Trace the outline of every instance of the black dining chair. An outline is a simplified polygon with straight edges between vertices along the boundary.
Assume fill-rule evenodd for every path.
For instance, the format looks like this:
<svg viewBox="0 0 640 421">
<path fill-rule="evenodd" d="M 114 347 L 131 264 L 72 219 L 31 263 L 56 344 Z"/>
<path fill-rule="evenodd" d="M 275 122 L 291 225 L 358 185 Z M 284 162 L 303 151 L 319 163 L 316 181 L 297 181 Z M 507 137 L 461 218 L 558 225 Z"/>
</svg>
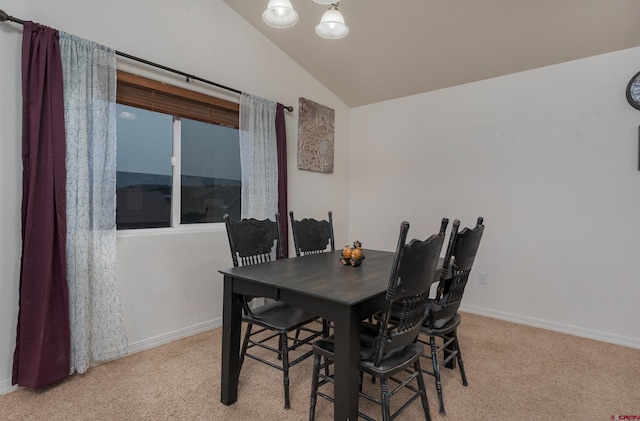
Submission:
<svg viewBox="0 0 640 421">
<path fill-rule="evenodd" d="M 323 253 L 329 251 L 335 251 L 335 245 L 333 227 L 332 211 L 328 211 L 328 220 L 318 220 L 311 218 L 304 218 L 300 220 L 296 220 L 294 216 L 294 211 L 289 212 L 295 251 L 297 257 L 314 254 Z M 327 320 L 322 320 L 323 330 L 325 337 L 329 335 L 331 327 L 331 323 Z"/>
<path fill-rule="evenodd" d="M 423 355 L 432 360 L 433 371 L 422 370 L 434 377 L 439 401 L 439 414 L 446 414 L 445 409 L 442 389 L 441 370 L 443 366 L 454 368 L 456 359 L 459 367 L 463 385 L 468 385 L 456 330 L 462 321 L 458 312 L 466 286 L 484 230 L 483 218 L 479 216 L 476 226 L 472 229 L 465 228 L 458 233 L 460 221 L 456 219 L 453 224 L 438 287 L 436 297 L 429 303 L 424 323 L 421 330 L 421 334 L 429 338 L 430 352 Z M 426 340 L 419 337 L 419 341 L 427 344 Z"/>
<path fill-rule="evenodd" d="M 420 358 L 424 351 L 424 345 L 416 340 L 423 322 L 431 285 L 435 278 L 440 254 L 444 241 L 444 234 L 435 234 L 424 241 L 413 240 L 407 244 L 406 239 L 409 227 L 409 222 L 402 222 L 394 260 L 391 269 L 384 307 L 378 324 L 363 322 L 361 326 L 360 364 L 361 376 L 360 382 L 361 388 L 360 397 L 381 405 L 383 421 L 392 420 L 417 399 L 420 397 L 426 420 L 430 420 L 429 406 L 420 364 Z M 320 371 L 334 364 L 334 346 L 333 337 L 317 340 L 313 345 L 314 357 L 309 420 L 314 421 L 317 398 L 321 397 L 333 402 L 333 398 L 319 388 L 333 381 L 333 376 Z M 378 398 L 362 391 L 362 372 L 380 380 L 380 397 Z M 391 415 L 390 399 L 396 395 L 403 387 L 411 392 L 406 401 Z M 359 416 L 367 420 L 374 420 L 371 416 L 359 411 Z M 389 391 L 389 379 L 396 385 Z M 410 383 L 417 381 L 417 388 Z M 392 316 L 395 323 L 390 323 Z"/>
<path fill-rule="evenodd" d="M 290 409 L 289 376 L 289 369 L 313 354 L 311 350 L 291 361 L 288 353 L 323 335 L 322 331 L 309 328 L 305 325 L 316 320 L 317 317 L 298 308 L 279 301 L 271 302 L 252 309 L 250 303 L 255 297 L 245 295 L 243 301 L 243 313 L 242 320 L 247 324 L 240 354 L 240 369 L 246 357 L 253 359 L 282 371 L 283 375 L 285 409 Z M 283 255 L 279 213 L 275 215 L 275 221 L 268 220 L 244 219 L 232 222 L 226 213 L 223 218 L 225 223 L 234 267 L 252 265 L 272 261 L 274 252 L 277 258 Z M 276 364 L 251 351 L 253 347 L 265 349 L 276 354 L 281 363 Z M 268 343 L 274 338 L 278 338 L 277 348 Z M 300 331 L 306 331 L 308 335 L 300 340 Z M 293 337 L 288 334 L 296 332 Z"/>
<path fill-rule="evenodd" d="M 296 255 L 298 257 L 306 255 L 322 253 L 326 251 L 335 251 L 335 245 L 333 227 L 332 212 L 328 211 L 328 220 L 316 220 L 312 218 L 304 218 L 300 220 L 296 220 L 294 216 L 294 212 L 290 210 L 289 214 L 291 223 L 292 233 Z"/>
</svg>

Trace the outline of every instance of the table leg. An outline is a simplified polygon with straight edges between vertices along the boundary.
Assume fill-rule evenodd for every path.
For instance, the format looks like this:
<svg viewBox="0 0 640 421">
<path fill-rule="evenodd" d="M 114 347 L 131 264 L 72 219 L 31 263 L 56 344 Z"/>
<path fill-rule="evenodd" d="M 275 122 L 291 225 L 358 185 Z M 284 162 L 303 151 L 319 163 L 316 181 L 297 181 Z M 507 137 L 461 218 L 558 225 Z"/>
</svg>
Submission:
<svg viewBox="0 0 640 421">
<path fill-rule="evenodd" d="M 345 308 L 338 313 L 334 320 L 335 355 L 334 380 L 335 378 L 334 391 L 335 400 L 334 407 L 334 420 L 346 421 L 344 420 L 356 421 L 358 417 L 359 377 L 360 329 L 360 317 L 354 308 Z"/>
<path fill-rule="evenodd" d="M 240 368 L 239 362 L 241 327 L 242 295 L 233 293 L 233 278 L 226 275 L 224 277 L 223 312 L 222 349 L 221 376 L 221 402 L 226 405 L 230 405 L 237 401 L 238 381 Z"/>
</svg>

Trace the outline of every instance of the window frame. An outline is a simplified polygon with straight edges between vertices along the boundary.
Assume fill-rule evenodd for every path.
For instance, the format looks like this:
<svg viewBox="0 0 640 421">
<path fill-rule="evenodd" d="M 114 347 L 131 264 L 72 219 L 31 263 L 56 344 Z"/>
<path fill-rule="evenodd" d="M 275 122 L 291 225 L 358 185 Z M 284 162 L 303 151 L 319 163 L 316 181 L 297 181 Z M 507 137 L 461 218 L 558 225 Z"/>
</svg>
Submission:
<svg viewBox="0 0 640 421">
<path fill-rule="evenodd" d="M 172 192 L 170 226 L 162 228 L 143 228 L 118 230 L 119 235 L 129 235 L 142 232 L 147 233 L 160 233 L 179 230 L 188 232 L 199 231 L 220 230 L 224 222 L 208 222 L 189 224 L 181 224 L 181 119 L 185 118 L 232 128 L 239 130 L 240 110 L 240 104 L 234 102 L 145 77 L 118 69 L 117 74 L 117 84 L 116 103 L 169 115 L 173 117 L 172 130 L 172 155 L 171 159 L 172 175 Z"/>
</svg>

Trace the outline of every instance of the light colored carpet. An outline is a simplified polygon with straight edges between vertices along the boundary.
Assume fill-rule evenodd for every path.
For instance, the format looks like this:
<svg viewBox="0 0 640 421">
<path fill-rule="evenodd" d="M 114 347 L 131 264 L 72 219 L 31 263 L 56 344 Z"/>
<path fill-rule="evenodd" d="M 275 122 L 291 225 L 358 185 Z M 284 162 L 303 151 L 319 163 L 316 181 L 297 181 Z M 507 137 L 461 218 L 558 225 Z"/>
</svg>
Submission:
<svg viewBox="0 0 640 421">
<path fill-rule="evenodd" d="M 439 415 L 434 382 L 432 376 L 425 376 L 432 419 L 441 421 L 472 420 L 600 420 L 618 419 L 619 415 L 640 415 L 640 350 L 613 345 L 470 314 L 463 313 L 459 335 L 469 386 L 463 388 L 458 370 L 444 369 L 442 375 L 447 416 Z M 0 397 L 0 420 L 287 420 L 298 421 L 308 419 L 311 365 L 313 359 L 308 359 L 291 369 L 291 410 L 284 410 L 281 373 L 254 360 L 247 360 L 241 371 L 238 402 L 228 407 L 220 403 L 221 328 L 210 331 L 94 367 L 83 375 L 75 375 L 55 386 L 39 391 L 24 389 Z M 332 407 L 327 401 L 319 400 L 316 420 L 332 420 Z M 415 420 L 423 419 L 420 405 L 416 401 L 400 419 Z M 361 406 L 370 412 L 378 410 L 361 398 Z M 365 387 L 373 391 L 378 386 L 365 381 Z M 430 360 L 423 359 L 422 364 L 428 366 Z"/>
</svg>

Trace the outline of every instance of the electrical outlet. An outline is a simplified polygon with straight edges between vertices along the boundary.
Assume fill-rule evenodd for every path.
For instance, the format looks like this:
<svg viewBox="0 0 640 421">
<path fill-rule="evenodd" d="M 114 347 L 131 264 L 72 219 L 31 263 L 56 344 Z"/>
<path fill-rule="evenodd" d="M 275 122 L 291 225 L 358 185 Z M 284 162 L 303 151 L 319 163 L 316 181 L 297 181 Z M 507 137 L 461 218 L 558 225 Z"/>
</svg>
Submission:
<svg viewBox="0 0 640 421">
<path fill-rule="evenodd" d="M 479 283 L 482 284 L 487 284 L 487 273 L 485 272 L 480 272 L 479 275 Z"/>
</svg>

